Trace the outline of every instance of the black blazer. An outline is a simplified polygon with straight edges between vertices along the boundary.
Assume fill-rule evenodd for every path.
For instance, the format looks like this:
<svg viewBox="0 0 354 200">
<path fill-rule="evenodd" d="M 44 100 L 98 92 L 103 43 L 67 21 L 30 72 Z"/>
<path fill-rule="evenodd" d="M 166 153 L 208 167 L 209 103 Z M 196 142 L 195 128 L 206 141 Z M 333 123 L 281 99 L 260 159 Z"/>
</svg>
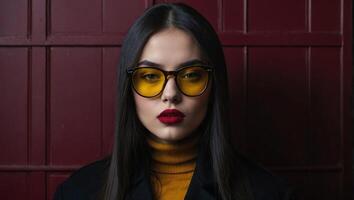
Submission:
<svg viewBox="0 0 354 200">
<path fill-rule="evenodd" d="M 241 155 L 236 153 L 235 156 L 235 161 L 238 167 L 233 180 L 235 180 L 233 188 L 242 196 L 236 199 L 243 200 L 293 200 L 295 197 L 293 190 L 288 187 L 284 180 L 274 175 L 270 172 L 266 170 L 258 164 L 248 159 Z M 103 184 L 103 175 L 108 169 L 108 162 L 105 160 L 100 160 L 81 168 L 74 173 L 56 189 L 54 200 L 92 200 L 96 199 Z M 197 159 L 196 168 L 185 197 L 186 200 L 208 200 L 221 199 L 217 191 L 213 186 L 215 182 L 212 173 L 211 163 L 208 154 L 202 153 Z M 152 192 L 150 184 L 149 177 L 139 172 L 134 181 L 133 189 L 128 196 L 128 200 L 152 200 Z"/>
</svg>

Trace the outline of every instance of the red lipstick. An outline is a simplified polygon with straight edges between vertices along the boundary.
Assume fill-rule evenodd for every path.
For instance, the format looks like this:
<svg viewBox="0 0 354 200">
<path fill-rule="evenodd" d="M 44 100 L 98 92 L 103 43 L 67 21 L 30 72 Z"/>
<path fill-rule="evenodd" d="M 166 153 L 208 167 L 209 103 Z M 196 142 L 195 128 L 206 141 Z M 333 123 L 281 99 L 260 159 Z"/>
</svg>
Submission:
<svg viewBox="0 0 354 200">
<path fill-rule="evenodd" d="M 167 109 L 162 112 L 157 117 L 162 123 L 167 124 L 175 124 L 179 123 L 184 120 L 185 114 L 176 109 Z"/>
</svg>

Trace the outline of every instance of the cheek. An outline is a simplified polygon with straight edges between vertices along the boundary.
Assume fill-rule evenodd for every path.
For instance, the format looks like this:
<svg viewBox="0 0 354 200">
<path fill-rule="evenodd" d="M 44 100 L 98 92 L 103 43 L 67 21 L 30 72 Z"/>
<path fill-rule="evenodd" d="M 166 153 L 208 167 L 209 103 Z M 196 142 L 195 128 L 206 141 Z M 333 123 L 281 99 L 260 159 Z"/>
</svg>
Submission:
<svg viewBox="0 0 354 200">
<path fill-rule="evenodd" d="M 189 107 L 191 111 L 193 111 L 192 115 L 194 116 L 192 117 L 204 118 L 206 114 L 208 107 L 209 99 L 209 95 L 204 95 L 206 96 L 202 96 L 197 100 L 189 103 L 190 106 Z"/>
<path fill-rule="evenodd" d="M 198 106 L 199 104 L 201 108 L 199 109 L 206 110 L 208 107 L 209 101 L 211 101 L 212 94 L 211 93 L 211 84 L 210 84 L 205 92 L 205 94 L 203 94 L 200 98 L 198 102 Z"/>
<path fill-rule="evenodd" d="M 152 107 L 147 104 L 150 103 L 146 101 L 146 99 L 134 93 L 134 98 L 136 109 L 137 114 L 139 118 L 144 117 L 142 116 L 146 116 L 146 113 L 149 112 L 149 108 Z"/>
</svg>

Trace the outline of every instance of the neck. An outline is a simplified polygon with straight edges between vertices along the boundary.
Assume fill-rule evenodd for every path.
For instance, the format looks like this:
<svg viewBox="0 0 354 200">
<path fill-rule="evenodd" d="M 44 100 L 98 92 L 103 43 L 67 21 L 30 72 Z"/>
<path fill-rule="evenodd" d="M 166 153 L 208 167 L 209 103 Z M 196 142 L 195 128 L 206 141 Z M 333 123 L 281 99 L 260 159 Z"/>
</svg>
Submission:
<svg viewBox="0 0 354 200">
<path fill-rule="evenodd" d="M 164 140 L 149 132 L 146 135 L 147 138 L 148 136 L 148 139 L 153 140 L 159 143 L 165 144 L 169 144 L 174 145 L 180 143 L 184 143 L 188 142 L 188 141 L 200 136 L 199 134 L 200 134 L 199 132 L 195 131 L 193 132 L 186 137 L 179 140 Z"/>
<path fill-rule="evenodd" d="M 191 136 L 175 142 L 167 142 L 163 140 L 159 139 L 155 137 L 147 137 L 147 141 L 151 149 L 152 163 L 152 170 L 158 173 L 183 173 L 193 171 L 195 167 L 195 163 L 196 159 L 199 140 L 199 134 L 192 134 Z"/>
</svg>

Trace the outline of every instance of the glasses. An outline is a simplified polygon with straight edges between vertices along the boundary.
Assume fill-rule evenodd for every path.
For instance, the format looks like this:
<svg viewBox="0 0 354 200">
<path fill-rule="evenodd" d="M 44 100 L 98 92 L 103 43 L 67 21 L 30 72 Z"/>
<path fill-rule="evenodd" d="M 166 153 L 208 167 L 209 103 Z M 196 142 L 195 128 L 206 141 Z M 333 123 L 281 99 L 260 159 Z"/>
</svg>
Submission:
<svg viewBox="0 0 354 200">
<path fill-rule="evenodd" d="M 210 74 L 212 71 L 212 66 L 198 64 L 198 65 L 187 66 L 179 69 L 175 71 L 165 71 L 159 68 L 155 67 L 139 67 L 132 69 L 128 69 L 127 72 L 131 77 L 133 89 L 140 95 L 147 98 L 151 98 L 159 95 L 163 91 L 169 77 L 174 76 L 175 78 L 175 82 L 178 88 L 184 95 L 192 97 L 198 96 L 202 94 L 206 89 L 208 85 Z"/>
</svg>

